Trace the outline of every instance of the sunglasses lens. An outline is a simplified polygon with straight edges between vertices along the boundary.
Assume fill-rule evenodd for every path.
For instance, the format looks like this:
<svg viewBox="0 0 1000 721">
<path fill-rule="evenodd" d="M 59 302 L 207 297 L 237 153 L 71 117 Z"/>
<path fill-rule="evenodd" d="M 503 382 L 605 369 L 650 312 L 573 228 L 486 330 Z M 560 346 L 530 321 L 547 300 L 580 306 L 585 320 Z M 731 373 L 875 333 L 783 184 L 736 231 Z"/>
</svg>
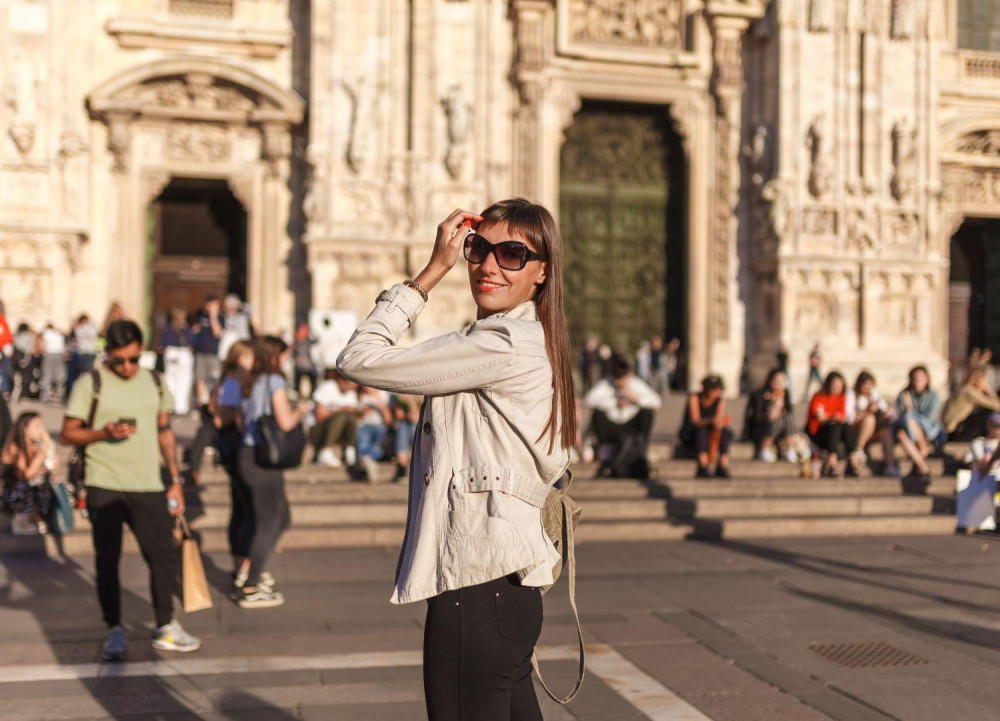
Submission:
<svg viewBox="0 0 1000 721">
<path fill-rule="evenodd" d="M 489 243 L 481 236 L 474 234 L 470 234 L 466 239 L 464 245 L 464 251 L 465 257 L 469 262 L 476 263 L 480 263 L 484 261 L 489 252 Z"/>
<path fill-rule="evenodd" d="M 497 245 L 497 255 L 500 267 L 510 270 L 518 270 L 524 267 L 526 254 L 526 249 L 522 244 L 511 242 L 504 242 Z"/>
</svg>

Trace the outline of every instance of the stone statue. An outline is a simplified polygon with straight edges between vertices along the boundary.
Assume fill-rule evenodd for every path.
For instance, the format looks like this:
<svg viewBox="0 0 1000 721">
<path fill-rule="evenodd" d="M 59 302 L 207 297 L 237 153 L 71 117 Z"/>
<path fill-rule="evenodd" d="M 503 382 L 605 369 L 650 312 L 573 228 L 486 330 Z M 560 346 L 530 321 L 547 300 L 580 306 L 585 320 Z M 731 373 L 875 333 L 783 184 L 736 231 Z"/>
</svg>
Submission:
<svg viewBox="0 0 1000 721">
<path fill-rule="evenodd" d="M 825 196 L 830 189 L 832 173 L 832 163 L 826 147 L 827 131 L 825 116 L 821 114 L 815 117 L 807 133 L 806 145 L 810 152 L 811 166 L 808 181 L 808 187 L 811 194 L 817 199 Z"/>
<path fill-rule="evenodd" d="M 915 149 L 916 131 L 905 118 L 894 124 L 891 135 L 892 143 L 892 158 L 894 171 L 890 185 L 891 193 L 896 200 L 901 202 L 910 195 L 913 187 L 916 172 L 915 163 L 916 147 Z"/>
<path fill-rule="evenodd" d="M 810 0 L 809 4 L 808 27 L 811 32 L 827 32 L 833 27 L 833 12 L 837 4 L 831 0 Z"/>
<path fill-rule="evenodd" d="M 912 0 L 892 0 L 891 19 L 891 36 L 895 39 L 910 39 L 914 34 L 914 12 Z"/>
<path fill-rule="evenodd" d="M 464 167 L 468 143 L 472 128 L 474 109 L 472 104 L 467 99 L 460 85 L 454 84 L 448 90 L 441 102 L 447 121 L 448 147 L 444 162 L 445 166 L 452 178 L 456 179 L 460 178 Z"/>
<path fill-rule="evenodd" d="M 343 86 L 351 102 L 351 110 L 349 128 L 349 137 L 346 153 L 346 161 L 351 170 L 358 173 L 365 169 L 370 158 L 373 141 L 373 119 L 370 114 L 373 106 L 370 87 L 364 76 L 360 76 L 354 81 L 343 80 Z"/>
</svg>

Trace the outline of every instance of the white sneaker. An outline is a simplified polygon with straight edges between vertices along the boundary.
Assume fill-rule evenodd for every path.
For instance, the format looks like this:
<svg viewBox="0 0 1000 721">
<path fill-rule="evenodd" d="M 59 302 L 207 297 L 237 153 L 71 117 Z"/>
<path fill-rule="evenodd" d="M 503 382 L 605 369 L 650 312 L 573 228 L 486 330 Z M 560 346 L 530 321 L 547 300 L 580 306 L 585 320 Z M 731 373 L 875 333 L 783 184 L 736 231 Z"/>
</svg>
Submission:
<svg viewBox="0 0 1000 721">
<path fill-rule="evenodd" d="M 323 448 L 318 454 L 316 459 L 318 464 L 331 468 L 339 468 L 342 464 L 335 451 L 333 448 Z"/>
<path fill-rule="evenodd" d="M 800 460 L 799 456 L 796 451 L 792 448 L 788 448 L 785 452 L 784 457 L 787 462 L 792 463 L 796 463 Z"/>
<path fill-rule="evenodd" d="M 582 462 L 588 464 L 592 463 L 595 459 L 595 455 L 593 447 L 591 444 L 584 444 L 582 448 Z"/>
<path fill-rule="evenodd" d="M 368 455 L 361 458 L 361 464 L 368 482 L 373 483 L 377 482 L 378 478 L 378 466 L 376 461 Z"/>
<path fill-rule="evenodd" d="M 344 450 L 344 460 L 347 466 L 354 466 L 357 462 L 357 455 L 355 447 L 351 446 L 347 446 Z"/>
<path fill-rule="evenodd" d="M 776 462 L 777 458 L 776 454 L 773 450 L 769 448 L 765 448 L 760 451 L 757 456 L 756 460 L 767 463 L 772 463 Z"/>
<path fill-rule="evenodd" d="M 201 645 L 201 640 L 186 632 L 183 628 L 175 619 L 168 624 L 157 628 L 153 633 L 152 646 L 159 650 L 166 650 L 182 652 L 189 652 L 197 650 Z"/>
</svg>

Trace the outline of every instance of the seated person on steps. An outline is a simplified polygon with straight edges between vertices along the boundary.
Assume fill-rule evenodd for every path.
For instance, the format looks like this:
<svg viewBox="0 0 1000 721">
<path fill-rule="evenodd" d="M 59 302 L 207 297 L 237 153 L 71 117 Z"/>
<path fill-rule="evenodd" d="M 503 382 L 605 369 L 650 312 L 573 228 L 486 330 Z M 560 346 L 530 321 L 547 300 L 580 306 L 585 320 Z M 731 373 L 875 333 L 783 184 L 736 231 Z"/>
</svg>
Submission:
<svg viewBox="0 0 1000 721">
<path fill-rule="evenodd" d="M 649 472 L 647 450 L 655 412 L 661 405 L 661 398 L 650 386 L 633 374 L 627 360 L 616 356 L 611 362 L 609 375 L 596 383 L 585 398 L 586 405 L 593 410 L 592 427 L 598 443 L 598 457 L 601 463 L 598 472 L 598 476 L 648 478 Z"/>
<path fill-rule="evenodd" d="M 327 369 L 325 381 L 319 383 L 313 395 L 316 424 L 309 429 L 309 440 L 315 449 L 317 462 L 328 467 L 340 467 L 342 453 L 348 466 L 353 465 L 357 460 L 354 446 L 360 412 L 360 404 L 357 391 L 358 385 L 342 376 L 335 368 Z"/>
<path fill-rule="evenodd" d="M 733 432 L 731 428 L 732 416 L 725 414 L 724 384 L 720 376 L 711 373 L 703 379 L 701 392 L 689 396 L 683 423 L 679 433 L 679 438 L 684 450 L 695 453 L 698 461 L 697 478 L 711 478 L 710 466 L 714 461 L 716 465 L 715 477 L 725 479 L 730 478 L 729 467 L 729 447 L 733 438 Z"/>
</svg>

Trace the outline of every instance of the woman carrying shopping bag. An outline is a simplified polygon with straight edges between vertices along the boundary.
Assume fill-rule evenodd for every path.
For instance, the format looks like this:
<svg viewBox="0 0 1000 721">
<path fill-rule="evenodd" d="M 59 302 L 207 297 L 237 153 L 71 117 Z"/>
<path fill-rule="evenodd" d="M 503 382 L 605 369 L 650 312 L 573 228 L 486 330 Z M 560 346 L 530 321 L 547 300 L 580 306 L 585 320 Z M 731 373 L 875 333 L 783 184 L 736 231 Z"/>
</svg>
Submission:
<svg viewBox="0 0 1000 721">
<path fill-rule="evenodd" d="M 540 588 L 553 583 L 552 565 L 561 557 L 542 527 L 541 510 L 550 488 L 565 474 L 576 435 L 573 386 L 562 294 L 563 245 L 559 231 L 547 209 L 520 199 L 497 202 L 480 215 L 458 209 L 439 225 L 430 261 L 419 275 L 383 292 L 338 359 L 338 370 L 359 383 L 388 391 L 425 395 L 412 452 L 408 520 L 391 603 L 428 602 L 424 644 L 424 686 L 430 721 L 540 721 L 541 716 L 532 683 L 530 659 L 543 622 Z M 468 261 L 468 276 L 478 319 L 464 329 L 406 348 L 396 346 L 428 302 L 429 295 L 462 256 Z"/>
</svg>

